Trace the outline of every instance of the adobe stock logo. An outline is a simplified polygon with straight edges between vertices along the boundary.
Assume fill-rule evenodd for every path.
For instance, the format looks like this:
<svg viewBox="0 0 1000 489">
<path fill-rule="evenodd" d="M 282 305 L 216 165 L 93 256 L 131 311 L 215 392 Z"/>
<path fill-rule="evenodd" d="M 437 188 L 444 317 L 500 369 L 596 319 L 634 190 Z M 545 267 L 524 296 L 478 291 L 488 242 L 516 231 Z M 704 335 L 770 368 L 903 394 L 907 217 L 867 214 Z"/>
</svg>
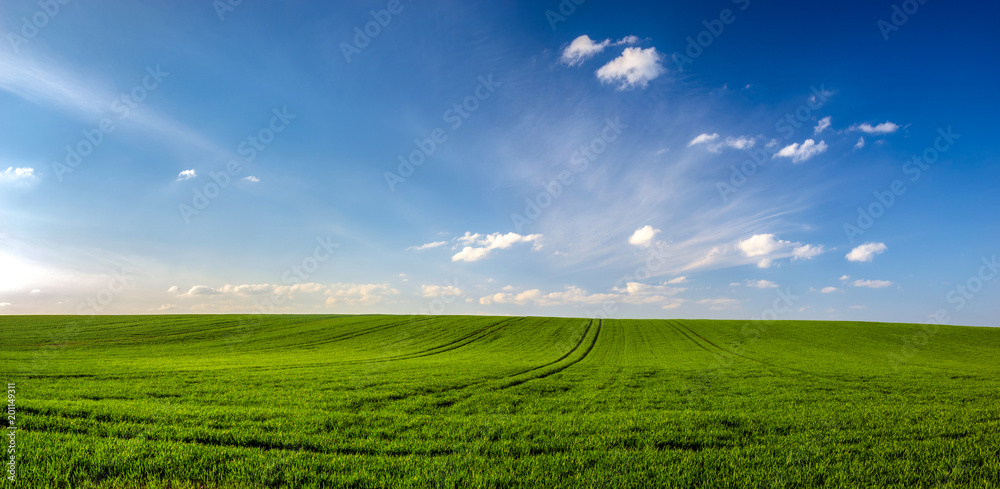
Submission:
<svg viewBox="0 0 1000 489">
<path fill-rule="evenodd" d="M 184 203 L 178 204 L 178 210 L 186 225 L 190 223 L 193 216 L 200 215 L 233 181 L 243 170 L 242 162 L 232 158 L 226 165 L 223 171 L 209 173 L 211 181 L 198 188 L 194 189 L 190 205 Z M 287 107 L 272 109 L 272 116 L 268 124 L 257 131 L 254 135 L 250 135 L 238 144 L 237 149 L 238 153 L 244 157 L 244 163 L 250 163 L 274 141 L 277 135 L 283 132 L 297 116 L 288 112 Z"/>
<path fill-rule="evenodd" d="M 27 44 L 39 34 L 40 30 L 49 24 L 49 22 L 59 14 L 63 5 L 67 5 L 72 0 L 42 0 L 38 2 L 39 9 L 30 16 L 23 16 L 21 24 L 20 35 L 15 33 L 9 33 L 7 37 L 15 53 L 19 53 L 20 46 Z"/>
<path fill-rule="evenodd" d="M 885 41 L 889 41 L 889 33 L 899 31 L 902 26 L 910 20 L 911 16 L 917 13 L 921 5 L 925 4 L 928 0 L 906 0 L 902 2 L 902 6 L 898 6 L 894 3 L 891 7 L 892 12 L 888 20 L 880 19 L 876 24 Z"/>
<path fill-rule="evenodd" d="M 359 26 L 354 27 L 354 31 L 355 35 L 350 43 L 345 41 L 340 43 L 339 47 L 345 59 L 349 64 L 352 60 L 352 57 L 361 54 L 363 50 L 389 26 L 394 16 L 403 12 L 404 7 L 399 0 L 390 0 L 384 9 L 378 10 L 371 10 L 369 13 L 373 19 L 364 24 L 363 28 Z"/>
<path fill-rule="evenodd" d="M 63 181 L 65 175 L 72 172 L 83 163 L 85 158 L 91 155 L 116 129 L 115 120 L 110 117 L 103 117 L 92 129 L 85 129 L 81 132 L 83 137 L 75 144 L 65 146 L 66 154 L 62 162 L 56 161 L 50 165 L 59 182 Z M 125 121 L 152 92 L 158 89 L 169 73 L 162 70 L 159 64 L 154 67 L 146 66 L 146 73 L 140 82 L 127 92 L 121 94 L 109 104 L 110 112 L 117 115 L 119 121 Z"/>
<path fill-rule="evenodd" d="M 383 176 L 390 191 L 395 192 L 398 185 L 404 182 L 440 148 L 449 138 L 449 131 L 443 127 L 437 127 L 430 131 L 429 137 L 423 139 L 415 138 L 413 145 L 414 149 L 405 154 L 398 155 L 398 163 L 395 172 L 389 171 L 383 172 Z M 472 94 L 467 96 L 459 103 L 455 103 L 451 108 L 444 111 L 442 115 L 443 122 L 448 123 L 452 133 L 460 128 L 494 93 L 502 84 L 493 80 L 493 74 L 478 77 L 478 83 Z"/>
<path fill-rule="evenodd" d="M 872 194 L 875 198 L 866 206 L 857 208 L 857 217 L 854 223 L 846 222 L 842 225 L 847 238 L 852 244 L 874 226 L 876 221 L 884 215 L 909 188 L 906 182 L 900 178 L 890 183 L 888 190 L 877 190 Z M 938 128 L 935 140 L 918 155 L 913 157 L 901 166 L 901 173 L 910 176 L 909 180 L 911 184 L 916 183 L 933 165 L 939 161 L 940 157 L 952 147 L 962 135 L 953 131 L 952 126 L 946 128 Z"/>
</svg>

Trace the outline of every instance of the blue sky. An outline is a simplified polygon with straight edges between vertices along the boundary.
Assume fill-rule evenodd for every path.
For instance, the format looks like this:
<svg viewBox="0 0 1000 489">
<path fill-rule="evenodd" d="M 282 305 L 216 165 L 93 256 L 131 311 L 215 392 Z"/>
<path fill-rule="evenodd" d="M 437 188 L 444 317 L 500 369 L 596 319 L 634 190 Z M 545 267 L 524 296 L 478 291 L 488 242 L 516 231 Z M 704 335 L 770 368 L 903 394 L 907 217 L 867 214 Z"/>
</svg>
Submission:
<svg viewBox="0 0 1000 489">
<path fill-rule="evenodd" d="M 0 314 L 245 312 L 515 314 L 574 316 L 876 320 L 997 326 L 998 158 L 995 135 L 996 7 L 969 2 L 684 2 L 371 2 L 205 1 L 150 4 L 10 1 L 0 11 Z"/>
</svg>

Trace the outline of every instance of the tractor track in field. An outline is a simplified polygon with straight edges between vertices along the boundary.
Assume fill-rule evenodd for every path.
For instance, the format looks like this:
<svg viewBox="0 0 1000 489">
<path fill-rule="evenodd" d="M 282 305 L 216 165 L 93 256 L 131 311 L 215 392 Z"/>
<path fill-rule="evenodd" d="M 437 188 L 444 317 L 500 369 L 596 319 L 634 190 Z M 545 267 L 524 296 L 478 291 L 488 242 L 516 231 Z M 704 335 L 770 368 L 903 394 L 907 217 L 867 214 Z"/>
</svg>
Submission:
<svg viewBox="0 0 1000 489">
<path fill-rule="evenodd" d="M 700 348 L 710 353 L 715 353 L 711 350 L 710 350 L 699 342 L 683 331 L 675 325 L 674 326 L 673 321 L 667 321 L 667 324 L 671 326 L 675 330 L 693 343 Z"/>
<path fill-rule="evenodd" d="M 739 354 L 725 348 L 719 346 L 680 323 L 676 321 L 668 321 L 669 324 L 707 351 L 711 351 L 679 329 L 682 328 L 720 351 L 752 361 L 758 363 L 767 365 L 764 362 Z"/>
<path fill-rule="evenodd" d="M 829 380 L 848 382 L 835 377 L 827 376 L 808 371 L 786 366 L 780 366 L 772 363 L 766 362 L 736 353 L 732 351 L 719 346 L 677 321 L 668 321 L 676 330 L 678 325 L 683 328 L 715 348 L 726 353 L 770 367 L 777 370 L 783 370 L 796 372 Z M 704 349 L 705 347 L 699 344 Z"/>
<path fill-rule="evenodd" d="M 451 342 L 418 352 L 395 356 L 376 359 L 333 362 L 322 362 L 297 365 L 290 365 L 278 367 L 251 367 L 250 370 L 261 370 L 272 371 L 350 365 L 358 365 L 382 363 L 405 360 L 430 356 L 454 350 L 485 338 L 509 326 L 505 323 L 527 319 L 523 317 L 517 317 L 507 319 L 490 325 Z M 473 338 L 465 343 L 446 348 L 445 347 L 471 337 L 478 334 L 481 336 Z M 428 321 L 435 318 L 428 318 L 412 322 Z M 403 323 L 395 323 L 396 327 Z M 386 324 L 382 329 L 390 327 Z"/>
<path fill-rule="evenodd" d="M 603 323 L 603 319 L 598 319 L 597 328 L 593 337 L 588 347 L 579 358 L 568 362 L 550 371 L 537 376 L 531 377 L 524 379 L 519 379 L 501 386 L 497 390 L 501 390 L 520 385 L 529 381 L 542 379 L 563 371 L 572 366 L 584 360 L 594 348 L 600 335 Z M 586 337 L 585 333 L 579 344 L 569 353 L 561 358 L 567 358 L 572 352 L 576 350 Z M 536 370 L 544 367 L 539 367 L 528 371 Z M 587 331 L 589 333 L 589 325 Z"/>
<path fill-rule="evenodd" d="M 388 329 L 405 324 L 410 324 L 434 320 L 434 317 L 427 317 L 425 318 L 411 320 L 395 321 L 359 331 L 355 331 L 324 339 L 312 342 L 283 346 L 274 348 L 257 350 L 258 351 L 265 351 L 292 348 L 302 348 L 311 347 L 333 343 L 340 341 L 351 339 L 368 334 Z"/>
<path fill-rule="evenodd" d="M 492 382 L 500 382 L 559 363 L 572 355 L 586 342 L 588 334 L 593 326 L 593 320 L 591 320 L 578 341 L 570 350 L 557 359 L 541 365 L 497 378 L 478 380 L 470 383 L 427 392 L 409 394 L 394 400 L 399 400 L 422 396 L 434 396 L 450 392 L 460 391 Z M 580 358 L 566 364 L 552 371 L 539 376 L 521 379 L 500 386 L 495 390 L 501 390 L 533 380 L 541 379 L 562 371 L 576 363 L 580 362 L 593 350 L 600 332 L 602 321 L 599 320 L 596 333 L 586 351 Z M 435 405 L 451 405 L 472 397 L 478 393 L 474 391 L 461 394 L 456 398 L 439 400 Z"/>
<path fill-rule="evenodd" d="M 455 349 L 485 338 L 504 329 L 510 325 L 524 319 L 525 318 L 512 318 L 490 325 L 451 342 L 435 347 L 412 353 L 413 357 L 427 356 Z M 449 348 L 445 348 L 463 341 L 472 337 L 471 341 L 455 346 Z M 422 354 L 427 353 L 427 355 Z"/>
<path fill-rule="evenodd" d="M 460 386 L 449 388 L 434 392 L 435 394 L 449 391 L 460 390 L 477 385 L 486 383 L 492 381 L 498 381 L 512 378 L 537 370 L 553 365 L 567 358 L 575 352 L 585 341 L 594 321 L 591 320 L 580 339 L 569 351 L 557 359 L 542 365 L 523 370 L 512 374 L 493 379 L 484 379 Z"/>
<path fill-rule="evenodd" d="M 415 352 L 394 356 L 376 359 L 325 363 L 322 365 L 356 365 L 380 363 L 426 357 L 435 355 L 463 347 L 486 338 L 506 328 L 512 323 L 526 319 L 523 317 L 516 317 L 507 319 L 489 325 L 450 342 L 427 349 Z"/>
<path fill-rule="evenodd" d="M 289 442 L 283 443 L 252 439 L 248 440 L 226 440 L 216 439 L 204 437 L 175 439 L 159 437 L 144 437 L 143 441 L 178 443 L 230 449 L 249 448 L 267 451 L 272 450 L 277 450 L 289 452 L 303 452 L 336 455 L 355 455 L 405 457 L 417 455 L 436 456 L 444 456 L 455 453 L 462 453 L 459 449 L 406 450 L 398 449 L 379 450 L 374 448 L 326 447 L 314 442 L 302 443 Z M 96 436 L 85 430 L 59 427 L 33 428 L 30 432 L 76 436 Z M 127 441 L 137 440 L 137 437 L 118 434 L 102 434 L 100 438 L 110 438 Z"/>
</svg>

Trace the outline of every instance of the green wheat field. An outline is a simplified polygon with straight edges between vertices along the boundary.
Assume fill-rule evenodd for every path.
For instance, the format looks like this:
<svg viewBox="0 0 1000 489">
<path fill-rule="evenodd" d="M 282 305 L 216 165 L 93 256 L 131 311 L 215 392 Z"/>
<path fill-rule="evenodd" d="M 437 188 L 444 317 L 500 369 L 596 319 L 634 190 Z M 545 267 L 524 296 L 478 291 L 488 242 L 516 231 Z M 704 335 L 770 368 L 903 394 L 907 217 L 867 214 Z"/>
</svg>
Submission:
<svg viewBox="0 0 1000 489">
<path fill-rule="evenodd" d="M 197 488 L 287 487 L 426 488 L 448 487 L 639 488 L 680 487 L 870 487 L 925 488 L 1000 487 L 1000 329 L 928 325 L 797 321 L 632 320 L 459 316 L 279 316 L 182 315 L 174 316 L 12 316 L 0 318 L 0 380 L 9 390 L 5 429 L 4 487 Z M 9 479 L 10 433 L 14 432 L 14 483 Z"/>
</svg>

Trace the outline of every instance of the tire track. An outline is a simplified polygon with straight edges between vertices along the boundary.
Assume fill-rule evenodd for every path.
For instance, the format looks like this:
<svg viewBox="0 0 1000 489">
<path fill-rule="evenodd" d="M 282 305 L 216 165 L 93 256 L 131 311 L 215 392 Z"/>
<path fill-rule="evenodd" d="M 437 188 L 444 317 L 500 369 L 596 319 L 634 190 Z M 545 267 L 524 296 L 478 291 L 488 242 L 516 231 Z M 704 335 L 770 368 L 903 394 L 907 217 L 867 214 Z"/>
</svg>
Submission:
<svg viewBox="0 0 1000 489">
<path fill-rule="evenodd" d="M 426 357 L 454 350 L 468 345 L 486 338 L 508 327 L 511 323 L 526 319 L 523 317 L 518 317 L 504 320 L 487 326 L 456 340 L 421 351 L 377 359 L 340 362 L 332 362 L 328 365 L 353 365 L 379 363 L 412 359 Z M 465 343 L 457 344 L 463 341 Z"/>
<path fill-rule="evenodd" d="M 713 352 L 703 345 L 686 333 L 676 326 L 673 321 L 668 320 L 667 323 L 669 325 L 673 328 L 680 334 L 692 342 L 697 346 L 702 349 L 711 354 L 715 354 Z"/>
<path fill-rule="evenodd" d="M 351 339 L 368 334 L 388 329 L 405 324 L 410 324 L 429 321 L 437 318 L 435 317 L 427 317 L 419 319 L 395 321 L 373 327 L 363 330 L 344 333 L 337 336 L 311 342 L 297 344 L 285 345 L 273 348 L 260 349 L 259 351 L 282 350 L 290 348 L 303 348 L 329 344 L 345 340 Z M 364 322 L 364 319 L 357 322 L 348 323 L 340 326 L 347 326 Z"/>
<path fill-rule="evenodd" d="M 571 366 L 580 362 L 586 358 L 594 348 L 600 335 L 601 330 L 603 323 L 603 319 L 599 319 L 595 333 L 588 347 L 579 358 L 568 362 L 550 371 L 537 376 L 517 380 L 500 386 L 496 390 L 501 390 L 520 385 L 529 381 L 542 379 L 563 371 Z M 562 358 L 567 358 L 568 354 Z M 586 335 L 582 339 L 586 339 Z"/>
<path fill-rule="evenodd" d="M 578 341 L 570 350 L 555 360 L 551 361 L 547 363 L 511 374 L 502 376 L 497 378 L 489 378 L 478 380 L 465 384 L 407 395 L 400 399 L 407 399 L 420 396 L 435 396 L 451 392 L 460 391 L 491 382 L 497 382 L 512 378 L 540 369 L 550 366 L 564 360 L 580 348 L 584 343 L 593 324 L 592 319 Z M 436 404 L 445 403 L 449 405 L 471 398 L 477 392 L 462 393 L 456 397 L 438 400 Z"/>
<path fill-rule="evenodd" d="M 845 380 L 835 377 L 827 376 L 808 371 L 786 366 L 782 366 L 767 362 L 762 361 L 743 355 L 734 352 L 716 345 L 709 340 L 680 323 L 675 321 L 668 321 L 671 322 L 675 322 L 681 327 L 687 330 L 710 345 L 722 351 L 738 357 L 758 363 L 772 368 L 776 370 L 781 370 L 792 371 L 829 380 L 832 380 L 851 383 Z"/>
</svg>

